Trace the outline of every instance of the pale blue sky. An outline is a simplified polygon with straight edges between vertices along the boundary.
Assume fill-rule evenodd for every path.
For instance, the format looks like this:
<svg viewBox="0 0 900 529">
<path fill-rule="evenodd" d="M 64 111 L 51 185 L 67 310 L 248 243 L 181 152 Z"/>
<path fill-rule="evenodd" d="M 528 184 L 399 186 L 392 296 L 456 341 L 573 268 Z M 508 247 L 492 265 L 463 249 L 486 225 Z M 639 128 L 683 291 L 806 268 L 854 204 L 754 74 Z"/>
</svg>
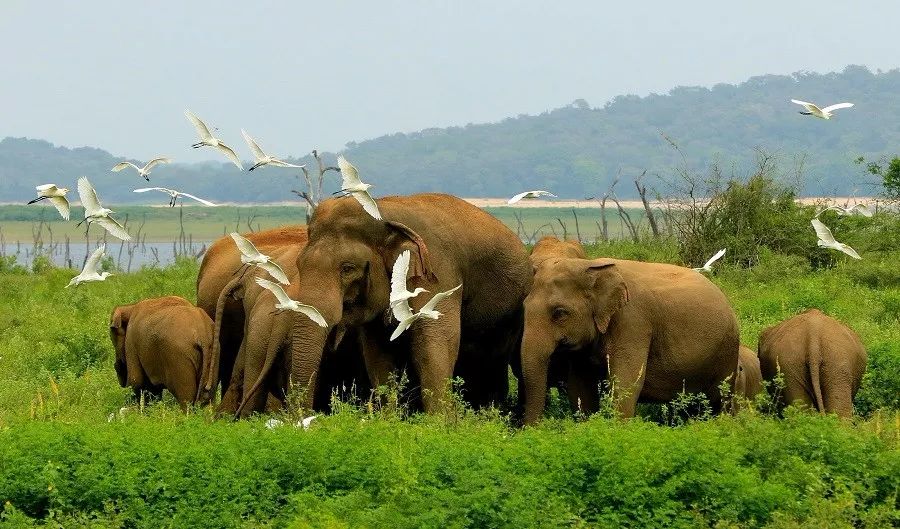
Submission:
<svg viewBox="0 0 900 529">
<path fill-rule="evenodd" d="M 192 151 L 193 131 L 181 112 L 188 107 L 220 131 L 221 137 L 246 152 L 238 129 L 245 128 L 265 148 L 281 155 L 306 153 L 313 148 L 338 150 L 347 142 L 430 127 L 492 121 L 524 113 L 535 114 L 583 98 L 596 107 L 618 94 L 664 92 L 675 86 L 737 82 L 759 74 L 839 70 L 851 62 L 885 70 L 900 66 L 895 24 L 900 18 L 900 2 L 823 2 L 819 1 L 571 2 L 462 1 L 434 2 L 244 2 L 120 1 L 46 2 L 0 0 L 0 47 L 3 51 L 3 80 L 0 84 L 0 136 L 29 136 L 68 146 L 92 145 L 139 159 L 163 153 L 185 162 L 218 156 L 209 150 Z"/>
</svg>

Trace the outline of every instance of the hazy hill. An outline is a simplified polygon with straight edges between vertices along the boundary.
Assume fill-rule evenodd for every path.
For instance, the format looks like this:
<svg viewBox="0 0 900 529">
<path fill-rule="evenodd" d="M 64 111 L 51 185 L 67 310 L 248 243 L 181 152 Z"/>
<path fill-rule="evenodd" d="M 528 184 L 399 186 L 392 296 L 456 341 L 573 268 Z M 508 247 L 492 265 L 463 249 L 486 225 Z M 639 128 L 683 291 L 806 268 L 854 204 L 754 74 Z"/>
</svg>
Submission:
<svg viewBox="0 0 900 529">
<path fill-rule="evenodd" d="M 535 116 L 520 116 L 495 123 L 425 130 L 411 134 L 394 134 L 347 145 L 346 155 L 359 167 L 364 179 L 375 185 L 375 195 L 439 190 L 465 196 L 506 196 L 523 189 L 546 188 L 564 197 L 579 197 L 601 192 L 620 169 L 626 177 L 646 169 L 651 173 L 670 173 L 680 157 L 660 137 L 660 131 L 677 141 L 691 164 L 699 167 L 715 159 L 738 168 L 747 167 L 757 146 L 790 157 L 805 155 L 806 194 L 851 193 L 860 171 L 851 161 L 860 154 L 872 158 L 900 151 L 900 70 L 873 73 L 863 67 L 850 66 L 840 73 L 759 76 L 738 85 L 720 84 L 713 87 L 678 87 L 663 95 L 620 96 L 600 108 L 592 108 L 584 100 Z M 0 201 L 19 201 L 33 194 L 33 185 L 47 181 L 72 182 L 81 174 L 90 176 L 107 202 L 147 201 L 129 191 L 142 183 L 133 173 L 127 186 L 120 185 L 123 176 L 108 172 L 117 159 L 105 151 L 89 148 L 65 149 L 37 140 L 7 138 L 0 143 Z M 213 199 L 236 201 L 276 201 L 294 198 L 288 191 L 299 186 L 294 173 L 282 169 L 241 174 L 230 164 L 204 163 L 156 168 L 152 185 L 171 185 Z M 853 101 L 857 107 L 842 111 L 831 122 L 799 115 L 791 97 L 822 103 Z M 628 181 L 619 190 L 622 197 L 634 194 Z M 330 175 L 331 191 L 338 180 Z M 333 154 L 325 154 L 326 161 L 333 162 Z"/>
</svg>

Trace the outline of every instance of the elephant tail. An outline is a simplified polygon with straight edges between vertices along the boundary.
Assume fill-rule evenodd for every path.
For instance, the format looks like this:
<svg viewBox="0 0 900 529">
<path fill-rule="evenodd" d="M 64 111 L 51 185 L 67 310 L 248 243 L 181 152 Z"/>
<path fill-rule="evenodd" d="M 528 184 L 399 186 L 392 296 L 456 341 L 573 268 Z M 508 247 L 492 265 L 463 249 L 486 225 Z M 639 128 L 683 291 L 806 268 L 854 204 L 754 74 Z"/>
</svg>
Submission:
<svg viewBox="0 0 900 529">
<path fill-rule="evenodd" d="M 810 342 L 809 349 L 808 365 L 811 383 L 817 408 L 820 413 L 825 413 L 824 400 L 822 394 L 820 375 L 822 361 L 821 346 L 820 340 L 815 336 Z"/>
<path fill-rule="evenodd" d="M 273 365 L 282 343 L 277 339 L 270 339 L 267 348 L 263 366 L 256 380 L 246 393 L 245 392 L 241 403 L 235 413 L 235 419 L 240 417 L 245 407 L 259 390 L 270 371 Z"/>
<path fill-rule="evenodd" d="M 220 339 L 224 308 L 227 299 L 241 282 L 241 276 L 236 276 L 224 287 L 217 298 L 212 345 L 212 349 L 209 354 L 203 356 L 201 376 L 197 394 L 197 402 L 211 401 L 219 381 L 218 376 L 221 347 Z"/>
</svg>

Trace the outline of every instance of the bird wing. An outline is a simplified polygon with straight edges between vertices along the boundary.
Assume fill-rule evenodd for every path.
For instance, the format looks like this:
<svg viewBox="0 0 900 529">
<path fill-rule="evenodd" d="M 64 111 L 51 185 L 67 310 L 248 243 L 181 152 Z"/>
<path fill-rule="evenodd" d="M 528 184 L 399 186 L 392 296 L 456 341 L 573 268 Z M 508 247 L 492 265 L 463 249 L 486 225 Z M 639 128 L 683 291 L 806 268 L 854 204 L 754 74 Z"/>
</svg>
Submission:
<svg viewBox="0 0 900 529">
<path fill-rule="evenodd" d="M 299 311 L 308 317 L 314 322 L 323 328 L 327 328 L 328 324 L 320 312 L 315 307 L 297 302 Z"/>
<path fill-rule="evenodd" d="M 526 191 L 515 195 L 508 200 L 508 204 L 513 204 L 521 200 L 527 195 L 531 192 L 530 191 Z"/>
<path fill-rule="evenodd" d="M 280 285 L 264 278 L 258 277 L 254 280 L 258 285 L 273 293 L 280 304 L 288 304 L 292 302 L 290 298 Z"/>
<path fill-rule="evenodd" d="M 62 196 L 54 196 L 49 198 L 50 202 L 54 205 L 64 220 L 69 220 L 70 216 L 70 209 L 68 200 Z"/>
<path fill-rule="evenodd" d="M 827 226 L 817 219 L 812 219 L 811 223 L 814 228 L 819 239 L 826 243 L 836 243 L 835 239 L 831 231 Z"/>
<path fill-rule="evenodd" d="M 142 188 L 134 189 L 133 192 L 137 193 L 141 193 L 149 191 L 160 191 L 166 193 L 171 194 L 173 191 L 167 188 L 157 187 L 151 187 L 149 188 Z"/>
<path fill-rule="evenodd" d="M 246 133 L 244 129 L 240 129 L 243 137 L 253 153 L 253 154 L 257 161 L 264 160 L 267 156 L 266 154 L 252 138 Z"/>
<path fill-rule="evenodd" d="M 98 210 L 102 209 L 101 205 L 95 190 L 86 177 L 80 177 L 77 183 L 78 191 L 81 203 L 85 210 L 85 218 L 86 218 Z"/>
<path fill-rule="evenodd" d="M 414 316 L 410 306 L 408 300 L 402 300 L 391 306 L 391 310 L 394 318 L 401 322 L 411 318 Z"/>
<path fill-rule="evenodd" d="M 88 258 L 80 275 L 95 274 L 99 274 L 100 262 L 105 253 L 105 243 L 96 248 L 89 258 Z"/>
<path fill-rule="evenodd" d="M 375 201 L 367 191 L 361 191 L 352 193 L 353 197 L 360 203 L 365 211 L 377 220 L 382 220 L 382 217 Z"/>
<path fill-rule="evenodd" d="M 538 190 L 532 192 L 536 194 L 537 195 L 542 196 L 546 196 L 556 198 L 558 197 L 554 194 L 548 191 L 544 190 Z"/>
<path fill-rule="evenodd" d="M 407 293 L 407 277 L 411 254 L 409 250 L 404 250 L 397 258 L 392 268 L 391 287 L 391 296 Z"/>
<path fill-rule="evenodd" d="M 291 283 L 281 267 L 276 263 L 272 261 L 267 261 L 267 262 L 257 265 L 261 268 L 270 274 L 274 278 L 281 283 L 285 285 Z"/>
<path fill-rule="evenodd" d="M 392 341 L 398 337 L 412 324 L 415 319 L 411 313 L 409 317 L 401 320 L 392 334 L 388 340 Z"/>
<path fill-rule="evenodd" d="M 209 201 L 195 196 L 191 194 L 187 193 L 180 192 L 179 195 L 187 197 L 199 202 L 204 205 L 214 207 L 219 205 Z"/>
<path fill-rule="evenodd" d="M 791 99 L 791 102 L 805 107 L 810 111 L 816 111 L 821 112 L 821 109 L 816 105 L 812 103 L 802 101 L 794 99 Z"/>
<path fill-rule="evenodd" d="M 243 170 L 242 164 L 240 160 L 236 154 L 230 147 L 223 143 L 219 142 L 216 148 L 221 152 L 241 170 Z"/>
<path fill-rule="evenodd" d="M 93 220 L 108 232 L 115 237 L 125 241 L 130 241 L 132 238 L 121 224 L 120 224 L 114 219 L 110 217 L 100 217 Z"/>
<path fill-rule="evenodd" d="M 133 167 L 135 170 L 140 171 L 140 168 L 130 162 L 125 161 L 118 163 L 110 169 L 113 172 L 118 172 L 129 167 Z"/>
<path fill-rule="evenodd" d="M 301 165 L 292 164 L 278 159 L 273 158 L 269 160 L 269 165 L 280 167 L 293 168 L 301 168 L 305 167 L 305 164 Z"/>
<path fill-rule="evenodd" d="M 449 297 L 463 286 L 461 284 L 456 287 L 450 290 L 443 292 L 438 293 L 433 296 L 422 308 L 419 312 L 426 312 L 434 310 L 437 304 L 443 300 Z"/>
<path fill-rule="evenodd" d="M 40 185 L 35 188 L 38 191 L 51 191 L 57 189 L 57 186 L 54 184 L 43 184 L 45 185 Z"/>
<path fill-rule="evenodd" d="M 171 159 L 164 157 L 158 157 L 147 162 L 142 170 L 149 171 L 155 166 L 159 164 L 166 164 L 171 162 Z"/>
<path fill-rule="evenodd" d="M 873 217 L 874 213 L 866 204 L 862 203 L 858 203 L 851 208 L 856 211 L 862 215 L 866 217 Z"/>
<path fill-rule="evenodd" d="M 853 248 L 848 245 L 843 243 L 839 243 L 839 249 L 846 254 L 856 259 L 863 259 L 859 255 Z"/>
<path fill-rule="evenodd" d="M 208 128 L 203 121 L 202 121 L 196 116 L 188 110 L 185 110 L 184 114 L 194 126 L 201 140 L 208 140 L 213 138 Z"/>
<path fill-rule="evenodd" d="M 340 154 L 337 159 L 338 165 L 342 178 L 342 188 L 347 189 L 355 187 L 362 183 L 359 177 L 357 169 Z"/>
<path fill-rule="evenodd" d="M 838 109 L 849 108 L 854 106 L 854 103 L 844 102 L 843 103 L 833 104 L 821 109 L 823 113 L 828 113 Z"/>
<path fill-rule="evenodd" d="M 240 252 L 245 256 L 251 258 L 255 258 L 262 255 L 251 241 L 235 232 L 232 232 L 230 235 L 235 242 Z"/>
<path fill-rule="evenodd" d="M 724 248 L 719 251 L 707 261 L 703 267 L 705 269 L 709 267 L 718 260 L 726 253 L 726 248 L 725 250 Z"/>
</svg>

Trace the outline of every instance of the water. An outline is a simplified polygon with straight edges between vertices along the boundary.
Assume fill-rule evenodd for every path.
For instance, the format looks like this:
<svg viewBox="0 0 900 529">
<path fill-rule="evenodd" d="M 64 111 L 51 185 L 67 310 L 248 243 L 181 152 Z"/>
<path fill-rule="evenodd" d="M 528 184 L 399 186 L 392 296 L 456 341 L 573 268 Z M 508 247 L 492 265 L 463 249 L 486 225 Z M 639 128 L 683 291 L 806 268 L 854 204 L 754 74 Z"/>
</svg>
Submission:
<svg viewBox="0 0 900 529">
<path fill-rule="evenodd" d="M 180 245 L 172 242 L 121 243 L 117 241 L 107 241 L 106 255 L 111 258 L 118 269 L 128 272 L 140 269 L 143 266 L 165 266 L 174 262 L 176 256 L 200 256 L 210 244 L 209 240 Z M 91 243 L 89 249 L 85 242 L 69 242 L 67 252 L 65 243 L 54 244 L 52 248 L 46 244 L 36 246 L 31 243 L 7 243 L 0 247 L 0 257 L 16 256 L 16 264 L 30 268 L 36 255 L 47 256 L 56 267 L 81 268 L 87 255 L 93 252 L 97 247 L 97 243 Z"/>
</svg>

